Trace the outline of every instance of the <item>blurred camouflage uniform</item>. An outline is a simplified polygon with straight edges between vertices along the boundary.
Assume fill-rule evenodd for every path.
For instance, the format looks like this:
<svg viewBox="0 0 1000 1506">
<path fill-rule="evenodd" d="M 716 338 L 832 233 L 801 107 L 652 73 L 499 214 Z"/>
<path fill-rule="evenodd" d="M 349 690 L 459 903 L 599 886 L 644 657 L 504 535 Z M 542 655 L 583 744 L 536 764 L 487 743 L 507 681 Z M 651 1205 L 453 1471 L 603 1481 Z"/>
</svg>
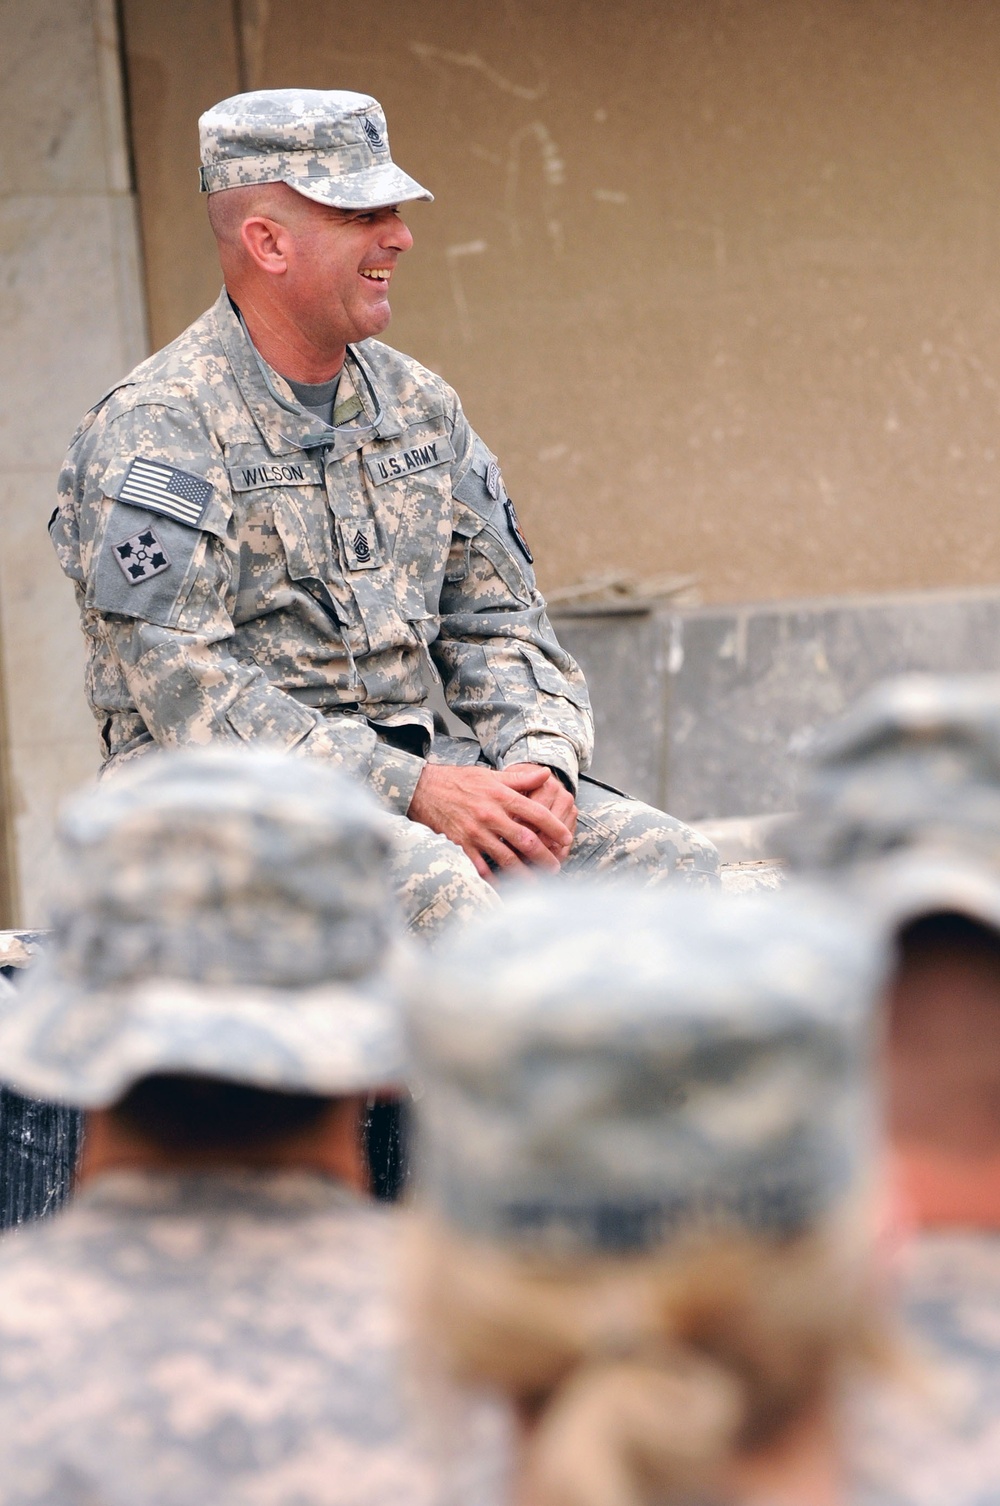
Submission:
<svg viewBox="0 0 1000 1506">
<path fill-rule="evenodd" d="M 442 947 L 409 1014 L 415 1073 L 419 1077 L 420 1200 L 461 1232 L 534 1255 L 616 1254 L 663 1246 L 693 1234 L 742 1231 L 778 1241 L 814 1226 L 855 1195 L 870 1160 L 875 1136 L 871 1088 L 872 1004 L 885 973 L 885 957 L 875 934 L 854 909 L 810 890 L 743 898 L 579 885 L 572 894 L 548 886 L 469 926 Z"/>
<path fill-rule="evenodd" d="M 776 836 L 791 869 L 849 884 L 894 930 L 921 914 L 954 910 L 1000 930 L 1000 676 L 946 676 L 906 675 L 878 684 L 841 718 L 823 730 L 811 747 L 799 812 Z"/>
<path fill-rule="evenodd" d="M 304 1171 L 223 1172 L 114 1172 L 89 1180 L 68 1210 L 0 1241 L 0 1499 L 9 1506 L 228 1503 L 397 1503 L 441 1500 L 426 1456 L 404 1414 L 394 1289 L 395 1217 L 325 1176 Z M 399 932 L 387 880 L 387 819 L 363 790 L 325 768 L 258 750 L 217 750 L 151 756 L 78 801 L 64 816 L 52 944 L 0 1015 L 0 1059 L 5 1079 L 24 1091 L 92 1108 L 116 1102 L 133 1082 L 153 1072 L 218 1077 L 278 1090 L 338 1096 L 401 1080 L 402 1041 L 391 969 Z"/>
<path fill-rule="evenodd" d="M 792 868 L 849 886 L 892 933 L 923 915 L 953 911 L 1000 931 L 1000 677 L 907 675 L 879 684 L 821 734 L 813 747 L 800 812 L 783 832 L 782 843 Z M 900 1295 L 915 1350 L 913 1372 L 892 1385 L 867 1388 L 853 1411 L 858 1432 L 853 1499 L 863 1506 L 993 1506 L 1000 1495 L 1000 1236 L 988 1230 L 922 1231 L 905 1251 L 899 1273 Z"/>
<path fill-rule="evenodd" d="M 1000 1234 L 985 1232 L 923 1232 L 908 1248 L 900 1275 L 904 1314 L 912 1340 L 909 1368 L 894 1386 L 868 1386 L 853 1398 L 852 1417 L 856 1438 L 851 1506 L 995 1506 L 1000 1500 Z"/>
<path fill-rule="evenodd" d="M 427 1365 L 495 1388 L 531 1409 L 520 1457 L 522 1496 L 539 1502 L 681 1502 L 710 1506 L 699 1486 L 740 1452 L 739 1438 L 774 1401 L 766 1381 L 770 1353 L 794 1352 L 803 1332 L 833 1364 L 852 1352 L 867 1308 L 872 1221 L 867 1196 L 876 1131 L 872 1092 L 873 1002 L 886 968 L 878 937 L 858 913 L 828 895 L 797 892 L 751 897 L 581 886 L 573 893 L 547 885 L 467 927 L 442 945 L 410 1010 L 421 1153 L 414 1234 L 415 1319 Z M 783 1404 L 807 1406 L 794 1392 Z"/>
<path fill-rule="evenodd" d="M 89 652 L 87 691 L 111 765 L 151 746 L 267 739 L 338 766 L 366 783 L 389 810 L 404 817 L 427 757 L 440 762 L 537 763 L 555 769 L 574 792 L 592 753 L 593 723 L 584 676 L 556 640 L 496 458 L 469 426 L 453 389 L 414 360 L 371 338 L 347 349 L 331 426 L 299 404 L 289 384 L 258 355 L 226 291 L 173 343 L 137 367 L 87 415 L 70 448 L 50 529 L 62 568 L 75 583 Z M 206 191 L 281 179 L 308 197 L 343 207 L 372 207 L 432 196 L 392 164 L 382 109 L 363 95 L 288 90 L 237 96 L 202 116 L 202 184 Z M 570 866 L 638 865 L 654 876 L 676 868 L 696 877 L 716 872 L 715 849 L 668 816 L 585 785 L 580 832 Z M 434 929 L 453 907 L 465 914 L 496 903 L 492 892 L 454 845 L 433 833 L 398 830 L 397 878 L 411 924 Z M 440 679 L 452 710 L 473 730 L 475 744 L 436 737 L 426 687 Z"/>
</svg>

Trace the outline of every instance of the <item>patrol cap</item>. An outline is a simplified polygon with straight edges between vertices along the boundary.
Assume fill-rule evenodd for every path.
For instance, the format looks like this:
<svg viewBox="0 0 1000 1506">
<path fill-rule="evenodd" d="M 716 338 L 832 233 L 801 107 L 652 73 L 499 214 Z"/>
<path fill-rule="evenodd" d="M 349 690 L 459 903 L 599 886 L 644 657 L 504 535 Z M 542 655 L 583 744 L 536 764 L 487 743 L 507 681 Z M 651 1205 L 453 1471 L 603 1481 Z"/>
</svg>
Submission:
<svg viewBox="0 0 1000 1506">
<path fill-rule="evenodd" d="M 338 1095 L 400 1080 L 403 1069 L 401 1011 L 389 975 L 399 927 L 388 875 L 390 840 L 386 819 L 363 789 L 319 764 L 261 749 L 237 748 L 150 754 L 71 803 L 60 819 L 50 942 L 11 1000 L 0 1006 L 0 1078 L 28 1095 L 90 1107 L 114 1103 L 134 1081 L 155 1072 L 214 1076 L 277 1090 Z"/>
<path fill-rule="evenodd" d="M 863 915 L 832 894 L 792 886 L 777 894 L 734 899 L 718 892 L 563 885 L 510 900 L 442 945 L 409 1007 L 409 1024 L 417 1093 L 419 1190 L 425 1208 L 457 1232 L 526 1254 L 554 1257 L 637 1251 L 723 1230 L 779 1239 L 811 1228 L 859 1189 L 873 1141 L 870 1065 L 874 1000 L 887 968 L 882 943 Z"/>
<path fill-rule="evenodd" d="M 283 182 L 307 198 L 342 209 L 372 209 L 417 199 L 432 200 L 434 196 L 400 169 L 391 159 L 385 117 L 381 106 L 371 96 L 345 91 L 277 89 L 248 92 L 225 99 L 200 116 L 201 186 L 203 193 L 267 182 Z"/>
<path fill-rule="evenodd" d="M 922 914 L 955 910 L 1000 929 L 1000 676 L 948 676 L 906 675 L 881 683 L 866 694 L 847 714 L 824 730 L 811 747 L 799 814 L 785 827 L 779 839 L 792 868 L 843 879 L 857 889 L 887 923 L 898 927 Z"/>
</svg>

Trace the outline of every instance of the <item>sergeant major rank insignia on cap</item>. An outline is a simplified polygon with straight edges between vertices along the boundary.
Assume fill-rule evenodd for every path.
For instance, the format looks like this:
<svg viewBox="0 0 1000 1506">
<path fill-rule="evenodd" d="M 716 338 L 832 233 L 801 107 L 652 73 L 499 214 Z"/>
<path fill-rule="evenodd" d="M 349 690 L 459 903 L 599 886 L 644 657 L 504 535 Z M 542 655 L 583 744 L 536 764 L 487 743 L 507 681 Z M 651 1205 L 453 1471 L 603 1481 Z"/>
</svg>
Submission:
<svg viewBox="0 0 1000 1506">
<path fill-rule="evenodd" d="M 383 140 L 375 124 L 367 115 L 362 118 L 362 127 L 365 135 L 370 145 L 374 151 L 381 150 L 384 146 Z"/>
</svg>

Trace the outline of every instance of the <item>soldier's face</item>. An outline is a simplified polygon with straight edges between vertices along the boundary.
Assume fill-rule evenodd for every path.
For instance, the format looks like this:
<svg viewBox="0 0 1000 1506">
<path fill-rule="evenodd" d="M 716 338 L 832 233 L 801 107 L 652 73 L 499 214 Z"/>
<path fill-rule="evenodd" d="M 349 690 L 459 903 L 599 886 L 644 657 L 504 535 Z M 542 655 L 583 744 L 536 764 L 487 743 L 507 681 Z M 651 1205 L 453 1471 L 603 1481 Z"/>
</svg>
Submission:
<svg viewBox="0 0 1000 1506">
<path fill-rule="evenodd" d="M 413 245 L 413 237 L 394 206 L 367 211 L 343 211 L 302 199 L 303 211 L 297 216 L 288 261 L 288 290 L 314 334 L 332 345 L 358 341 L 380 334 L 390 321 L 389 286 L 399 256 Z"/>
</svg>

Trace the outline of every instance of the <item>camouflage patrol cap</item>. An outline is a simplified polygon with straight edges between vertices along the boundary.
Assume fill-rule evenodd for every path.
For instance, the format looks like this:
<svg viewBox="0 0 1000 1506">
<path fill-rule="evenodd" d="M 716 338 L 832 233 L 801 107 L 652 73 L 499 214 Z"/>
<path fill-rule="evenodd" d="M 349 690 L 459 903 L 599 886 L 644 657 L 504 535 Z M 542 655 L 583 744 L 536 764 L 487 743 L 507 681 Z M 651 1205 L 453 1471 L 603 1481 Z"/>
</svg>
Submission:
<svg viewBox="0 0 1000 1506">
<path fill-rule="evenodd" d="M 948 676 L 906 675 L 876 685 L 847 714 L 822 732 L 813 745 L 799 813 L 779 837 L 792 868 L 845 880 L 888 922 L 897 927 L 922 914 L 956 910 L 1000 929 L 1000 676 Z"/>
<path fill-rule="evenodd" d="M 29 1095 L 92 1107 L 116 1101 L 133 1081 L 152 1073 L 174 1072 L 219 1077 L 278 1090 L 345 1094 L 400 1080 L 403 1068 L 401 1018 L 390 973 L 398 924 L 388 876 L 389 823 L 361 787 L 316 763 L 263 750 L 235 748 L 152 754 L 78 798 L 62 814 L 50 942 L 12 1001 L 0 1008 L 0 1078 Z"/>
<path fill-rule="evenodd" d="M 307 198 L 342 209 L 372 209 L 416 199 L 433 200 L 433 196 L 392 162 L 384 113 L 378 102 L 369 96 L 346 91 L 277 89 L 248 92 L 224 100 L 200 116 L 201 186 L 203 193 L 268 182 L 283 182 Z"/>
<path fill-rule="evenodd" d="M 737 899 L 713 892 L 563 886 L 516 899 L 466 928 L 439 952 L 409 1010 L 424 1206 L 458 1231 L 526 1253 L 554 1256 L 638 1250 L 721 1229 L 780 1238 L 811 1227 L 859 1189 L 873 1135 L 869 1072 L 874 997 L 885 972 L 885 956 L 874 929 L 840 898 L 808 889 Z"/>
</svg>

